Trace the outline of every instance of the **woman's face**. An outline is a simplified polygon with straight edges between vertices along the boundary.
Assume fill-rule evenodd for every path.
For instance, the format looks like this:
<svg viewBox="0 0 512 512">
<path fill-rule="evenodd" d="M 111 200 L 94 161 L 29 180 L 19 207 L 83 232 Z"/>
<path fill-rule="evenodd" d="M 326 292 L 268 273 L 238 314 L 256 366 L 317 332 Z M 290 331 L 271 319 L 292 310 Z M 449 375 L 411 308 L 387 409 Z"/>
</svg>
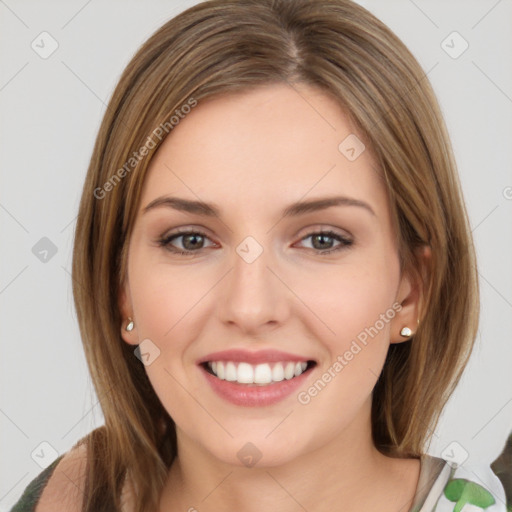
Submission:
<svg viewBox="0 0 512 512">
<path fill-rule="evenodd" d="M 125 342 L 141 346 L 145 368 L 157 395 L 177 425 L 179 446 L 228 463 L 241 464 L 277 465 L 336 442 L 352 446 L 370 441 L 371 393 L 384 363 L 389 343 L 407 340 L 399 334 L 402 326 L 416 327 L 416 286 L 401 274 L 386 190 L 368 149 L 364 149 L 338 103 L 319 90 L 305 86 L 271 85 L 241 94 L 218 97 L 201 102 L 170 132 L 150 164 L 129 248 L 127 280 L 119 296 L 123 315 L 135 319 L 134 331 L 121 331 Z M 325 208 L 317 201 L 347 198 Z"/>
</svg>

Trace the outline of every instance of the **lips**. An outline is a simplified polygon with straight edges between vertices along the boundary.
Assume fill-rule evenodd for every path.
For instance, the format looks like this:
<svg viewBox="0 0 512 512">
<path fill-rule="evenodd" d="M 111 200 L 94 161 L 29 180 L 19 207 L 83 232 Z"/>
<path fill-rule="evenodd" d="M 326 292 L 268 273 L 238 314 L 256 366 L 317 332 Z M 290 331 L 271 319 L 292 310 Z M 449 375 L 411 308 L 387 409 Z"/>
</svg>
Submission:
<svg viewBox="0 0 512 512">
<path fill-rule="evenodd" d="M 218 395 L 236 405 L 247 406 L 264 406 L 273 404 L 288 396 L 303 383 L 317 362 L 312 359 L 295 354 L 272 350 L 265 350 L 254 352 L 243 350 L 233 349 L 210 354 L 196 361 L 207 381 Z"/>
</svg>

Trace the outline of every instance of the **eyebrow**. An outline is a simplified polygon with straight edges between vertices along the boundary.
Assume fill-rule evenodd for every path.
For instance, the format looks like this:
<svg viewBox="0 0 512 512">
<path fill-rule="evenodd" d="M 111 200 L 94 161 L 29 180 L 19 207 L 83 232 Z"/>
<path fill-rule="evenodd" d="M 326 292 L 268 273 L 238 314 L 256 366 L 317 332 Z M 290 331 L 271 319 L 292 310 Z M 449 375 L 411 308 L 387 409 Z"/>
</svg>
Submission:
<svg viewBox="0 0 512 512">
<path fill-rule="evenodd" d="M 322 210 L 335 206 L 353 206 L 360 207 L 364 209 L 374 216 L 376 216 L 375 212 L 368 203 L 357 199 L 344 196 L 332 196 L 312 200 L 295 202 L 284 209 L 282 213 L 282 217 L 292 217 Z M 170 208 L 180 211 L 203 216 L 221 218 L 221 213 L 220 208 L 211 203 L 168 196 L 161 196 L 152 201 L 143 209 L 142 213 L 144 214 L 153 209 L 164 206 Z"/>
</svg>

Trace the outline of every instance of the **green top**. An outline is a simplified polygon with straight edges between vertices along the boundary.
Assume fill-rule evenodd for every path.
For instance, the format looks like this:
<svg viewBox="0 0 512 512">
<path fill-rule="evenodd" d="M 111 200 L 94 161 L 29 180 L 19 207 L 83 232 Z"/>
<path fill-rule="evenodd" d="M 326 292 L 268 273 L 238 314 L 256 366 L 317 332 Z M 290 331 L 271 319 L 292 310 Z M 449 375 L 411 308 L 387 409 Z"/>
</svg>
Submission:
<svg viewBox="0 0 512 512">
<path fill-rule="evenodd" d="M 24 491 L 21 497 L 11 510 L 10 512 L 29 512 L 34 511 L 39 500 L 43 490 L 57 465 L 64 456 L 64 453 L 54 461 L 33 480 L 29 484 Z"/>
</svg>

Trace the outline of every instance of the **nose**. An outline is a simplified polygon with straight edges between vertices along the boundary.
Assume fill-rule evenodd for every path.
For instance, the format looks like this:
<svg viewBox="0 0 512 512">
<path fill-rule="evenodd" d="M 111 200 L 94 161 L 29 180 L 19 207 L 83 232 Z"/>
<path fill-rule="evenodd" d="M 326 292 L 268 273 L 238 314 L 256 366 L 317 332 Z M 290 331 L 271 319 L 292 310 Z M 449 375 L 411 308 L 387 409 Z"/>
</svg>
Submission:
<svg viewBox="0 0 512 512">
<path fill-rule="evenodd" d="M 234 253 L 232 261 L 232 269 L 226 277 L 220 299 L 219 309 L 223 322 L 236 326 L 246 333 L 256 334 L 260 331 L 281 325 L 286 321 L 290 310 L 290 299 L 293 295 L 279 277 L 279 271 L 269 251 L 266 247 L 257 248 L 253 245 L 240 245 Z M 263 249 L 263 250 L 254 260 L 255 252 L 259 253 Z M 249 247 L 249 251 L 245 251 Z"/>
</svg>

